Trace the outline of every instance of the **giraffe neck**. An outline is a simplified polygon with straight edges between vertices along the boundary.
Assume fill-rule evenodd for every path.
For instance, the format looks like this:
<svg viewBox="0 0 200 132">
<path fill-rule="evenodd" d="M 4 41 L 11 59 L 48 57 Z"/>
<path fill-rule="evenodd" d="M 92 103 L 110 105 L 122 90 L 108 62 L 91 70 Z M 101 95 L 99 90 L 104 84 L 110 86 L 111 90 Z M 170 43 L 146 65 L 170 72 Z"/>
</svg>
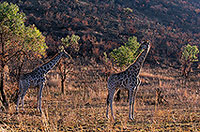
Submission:
<svg viewBox="0 0 200 132">
<path fill-rule="evenodd" d="M 139 54 L 138 57 L 135 62 L 128 67 L 127 70 L 130 71 L 130 72 L 136 74 L 134 75 L 138 75 L 140 71 L 146 57 L 149 51 L 149 48 L 145 49 L 144 51 L 141 51 L 143 52 Z"/>
<path fill-rule="evenodd" d="M 52 59 L 41 66 L 39 67 L 41 72 L 44 74 L 47 74 L 50 70 L 54 68 L 54 66 L 58 63 L 62 56 L 62 53 L 59 53 L 55 55 Z"/>
</svg>

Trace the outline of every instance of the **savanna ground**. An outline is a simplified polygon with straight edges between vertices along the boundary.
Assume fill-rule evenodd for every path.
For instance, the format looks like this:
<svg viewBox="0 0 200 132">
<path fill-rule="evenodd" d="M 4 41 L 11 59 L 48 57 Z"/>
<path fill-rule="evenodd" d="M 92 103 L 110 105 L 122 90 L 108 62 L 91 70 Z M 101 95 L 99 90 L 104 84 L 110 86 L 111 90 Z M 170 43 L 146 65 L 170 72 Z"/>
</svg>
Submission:
<svg viewBox="0 0 200 132">
<path fill-rule="evenodd" d="M 55 80 L 48 79 L 49 82 L 52 81 L 52 83 L 44 88 L 42 101 L 43 115 L 40 114 L 37 109 L 37 95 L 38 89 L 30 88 L 25 97 L 25 106 L 24 111 L 20 110 L 18 114 L 15 111 L 15 103 L 11 104 L 10 112 L 1 111 L 0 126 L 0 131 L 200 131 L 200 100 L 199 93 L 200 81 L 198 72 L 193 72 L 189 79 L 180 78 L 180 70 L 169 68 L 150 68 L 146 65 L 142 70 L 141 75 L 142 82 L 137 93 L 135 107 L 135 119 L 132 121 L 128 119 L 128 111 L 127 92 L 122 92 L 121 98 L 120 102 L 114 101 L 113 106 L 116 120 L 111 119 L 107 119 L 105 115 L 106 111 L 106 107 L 107 87 L 106 88 L 107 77 L 103 75 L 103 68 L 97 64 L 93 65 L 81 66 L 77 64 L 72 74 L 71 72 L 69 79 L 66 83 L 65 95 L 61 93 L 60 86 L 57 86 L 59 80 Z M 157 103 L 158 95 L 155 91 L 159 89 L 161 91 L 159 97 L 161 102 Z"/>
</svg>

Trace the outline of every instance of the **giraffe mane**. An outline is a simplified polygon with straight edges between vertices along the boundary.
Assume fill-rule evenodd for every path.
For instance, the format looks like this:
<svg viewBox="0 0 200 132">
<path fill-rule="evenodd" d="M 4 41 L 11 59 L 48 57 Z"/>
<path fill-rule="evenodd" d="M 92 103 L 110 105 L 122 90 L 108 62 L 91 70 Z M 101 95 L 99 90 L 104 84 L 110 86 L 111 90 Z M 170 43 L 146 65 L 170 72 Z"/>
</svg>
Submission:
<svg viewBox="0 0 200 132">
<path fill-rule="evenodd" d="M 134 61 L 134 62 L 129 65 L 125 70 L 127 69 L 137 61 L 139 57 L 144 51 L 143 49 L 138 55 Z"/>
<path fill-rule="evenodd" d="M 39 66 L 41 66 L 45 65 L 55 58 L 59 53 L 56 53 L 53 57 L 43 64 Z"/>
</svg>

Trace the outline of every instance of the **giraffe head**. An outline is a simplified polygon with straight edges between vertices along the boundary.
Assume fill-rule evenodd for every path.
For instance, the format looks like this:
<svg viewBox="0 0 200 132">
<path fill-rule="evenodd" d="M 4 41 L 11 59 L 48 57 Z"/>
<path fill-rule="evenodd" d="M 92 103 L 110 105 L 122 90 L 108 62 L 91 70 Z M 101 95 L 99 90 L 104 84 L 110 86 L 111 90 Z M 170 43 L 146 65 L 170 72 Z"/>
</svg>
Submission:
<svg viewBox="0 0 200 132">
<path fill-rule="evenodd" d="M 73 58 L 64 50 L 63 49 L 62 54 L 63 56 L 69 59 Z"/>
<path fill-rule="evenodd" d="M 149 50 L 151 46 L 150 41 L 146 40 L 145 40 L 141 42 L 141 46 L 138 48 L 142 50 L 148 49 Z"/>
<path fill-rule="evenodd" d="M 61 46 L 60 49 L 60 54 L 65 57 L 69 59 L 73 58 L 64 50 L 64 46 Z"/>
</svg>

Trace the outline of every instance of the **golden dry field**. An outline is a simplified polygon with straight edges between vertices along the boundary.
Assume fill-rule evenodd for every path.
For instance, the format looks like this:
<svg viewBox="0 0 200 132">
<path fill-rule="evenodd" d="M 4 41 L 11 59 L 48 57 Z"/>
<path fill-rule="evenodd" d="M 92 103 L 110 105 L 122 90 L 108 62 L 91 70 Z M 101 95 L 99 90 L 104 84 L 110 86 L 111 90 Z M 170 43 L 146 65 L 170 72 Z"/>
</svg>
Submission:
<svg viewBox="0 0 200 132">
<path fill-rule="evenodd" d="M 19 113 L 15 113 L 15 104 L 10 104 L 11 108 L 8 112 L 2 111 L 0 113 L 0 131 L 156 131 L 200 131 L 200 81 L 198 72 L 193 72 L 189 79 L 185 79 L 180 76 L 180 71 L 172 68 L 150 68 L 146 66 L 142 69 L 141 76 L 142 82 L 139 88 L 136 96 L 135 111 L 135 118 L 132 122 L 128 117 L 128 112 L 129 106 L 127 100 L 127 92 L 122 92 L 120 102 L 114 101 L 113 105 L 116 118 L 116 120 L 106 118 L 106 108 L 107 86 L 106 88 L 107 77 L 103 74 L 104 68 L 101 66 L 96 64 L 94 65 L 89 65 L 85 66 L 77 65 L 70 74 L 66 85 L 65 94 L 62 94 L 59 83 L 59 79 L 48 79 L 48 85 L 44 88 L 43 93 L 42 104 L 43 114 L 41 115 L 37 109 L 37 94 L 38 90 L 33 88 L 29 89 L 25 97 L 25 107 L 23 112 L 20 108 Z"/>
</svg>

